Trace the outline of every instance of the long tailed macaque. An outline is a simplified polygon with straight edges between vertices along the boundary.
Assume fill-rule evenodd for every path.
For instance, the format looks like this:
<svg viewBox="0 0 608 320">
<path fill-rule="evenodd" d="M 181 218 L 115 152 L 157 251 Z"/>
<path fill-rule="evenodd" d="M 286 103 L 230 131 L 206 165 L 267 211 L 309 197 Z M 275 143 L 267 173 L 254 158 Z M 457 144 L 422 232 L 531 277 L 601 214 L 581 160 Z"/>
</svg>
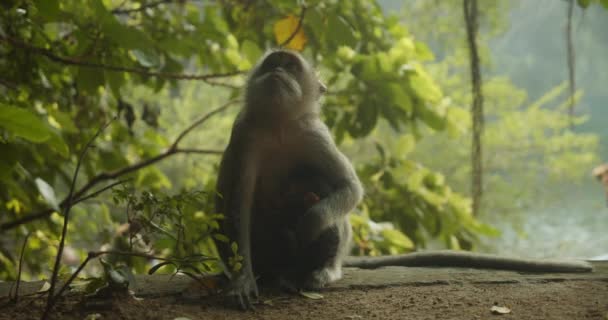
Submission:
<svg viewBox="0 0 608 320">
<path fill-rule="evenodd" d="M 258 297 L 257 276 L 262 281 L 276 280 L 293 288 L 316 289 L 341 278 L 343 262 L 350 249 L 352 233 L 348 215 L 362 199 L 363 189 L 350 162 L 337 148 L 326 125 L 320 120 L 318 99 L 325 90 L 311 66 L 298 53 L 279 49 L 266 55 L 253 70 L 247 83 L 244 106 L 234 123 L 229 143 L 222 158 L 217 184 L 216 210 L 226 216 L 221 230 L 238 244 L 238 255 L 243 257 L 241 270 L 231 270 L 229 293 L 242 308 L 251 308 L 253 300 Z M 529 271 L 582 272 L 591 270 L 591 266 L 583 262 L 559 262 L 506 258 L 495 256 L 462 252 L 441 251 L 435 252 L 379 257 L 349 257 L 344 265 L 365 268 L 384 266 L 451 266 Z M 234 255 L 231 244 L 218 242 L 218 248 L 223 261 L 226 265 Z"/>
<path fill-rule="evenodd" d="M 252 299 L 259 295 L 255 276 L 278 279 L 301 288 L 318 288 L 341 277 L 341 260 L 348 252 L 351 233 L 348 215 L 362 199 L 363 190 L 351 163 L 337 148 L 326 125 L 320 120 L 318 99 L 325 90 L 311 66 L 295 52 L 280 50 L 267 54 L 253 70 L 248 80 L 244 106 L 234 123 L 229 143 L 222 158 L 217 184 L 217 210 L 226 216 L 222 231 L 238 243 L 238 254 L 243 257 L 241 269 L 231 273 L 229 292 L 242 307 L 250 308 Z M 289 223 L 285 223 L 286 210 L 277 210 L 273 204 L 289 182 L 289 178 L 300 171 L 317 173 L 327 188 L 320 199 Z M 234 255 L 229 244 L 219 243 L 218 248 L 225 264 Z"/>
</svg>

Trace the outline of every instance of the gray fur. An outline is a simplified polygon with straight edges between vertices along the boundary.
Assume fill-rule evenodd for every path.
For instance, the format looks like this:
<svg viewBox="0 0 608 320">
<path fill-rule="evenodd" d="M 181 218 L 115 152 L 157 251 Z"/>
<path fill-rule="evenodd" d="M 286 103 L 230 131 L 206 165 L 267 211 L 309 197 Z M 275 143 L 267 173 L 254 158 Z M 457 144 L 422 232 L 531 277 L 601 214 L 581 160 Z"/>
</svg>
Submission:
<svg viewBox="0 0 608 320">
<path fill-rule="evenodd" d="M 224 214 L 226 218 L 221 230 L 230 238 L 237 241 L 239 254 L 244 258 L 242 271 L 231 275 L 230 293 L 243 308 L 250 308 L 252 299 L 257 298 L 258 292 L 255 277 L 261 275 L 262 279 L 277 274 L 297 287 L 317 288 L 340 278 L 342 259 L 348 251 L 351 233 L 347 215 L 361 200 L 363 193 L 362 187 L 350 162 L 337 148 L 326 125 L 319 118 L 319 97 L 324 89 L 310 65 L 296 53 L 282 50 L 272 52 L 262 59 L 252 72 L 248 81 L 245 105 L 234 123 L 230 140 L 221 162 L 217 185 L 218 196 L 216 203 L 217 211 Z M 290 175 L 301 167 L 311 168 L 320 175 L 327 188 L 319 201 L 302 212 L 284 212 L 272 209 L 272 203 L 277 198 Z M 230 245 L 219 243 L 218 248 L 224 262 L 233 256 Z M 292 228 L 285 228 L 277 221 L 291 221 Z M 274 270 L 284 262 L 286 270 Z"/>
<path fill-rule="evenodd" d="M 349 257 L 344 261 L 344 266 L 371 269 L 387 266 L 401 266 L 412 267 L 419 266 L 442 267 L 459 267 L 492 269 L 509 270 L 527 272 L 564 272 L 568 273 L 585 272 L 590 272 L 594 269 L 588 262 L 579 260 L 559 260 L 537 259 L 527 259 L 512 257 L 505 257 L 497 255 L 459 251 L 441 250 L 443 251 L 421 252 L 392 256 L 370 257 Z"/>
</svg>

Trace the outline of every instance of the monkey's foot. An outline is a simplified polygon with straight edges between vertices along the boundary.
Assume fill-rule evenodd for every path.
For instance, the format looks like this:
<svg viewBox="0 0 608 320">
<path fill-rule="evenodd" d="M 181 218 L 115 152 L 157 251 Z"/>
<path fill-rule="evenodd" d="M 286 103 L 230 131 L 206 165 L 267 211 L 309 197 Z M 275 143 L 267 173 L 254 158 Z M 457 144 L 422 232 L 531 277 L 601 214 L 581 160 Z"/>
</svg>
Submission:
<svg viewBox="0 0 608 320">
<path fill-rule="evenodd" d="M 253 304 L 259 298 L 259 294 L 257 286 L 256 281 L 251 272 L 243 272 L 233 279 L 229 285 L 226 295 L 230 297 L 233 302 L 243 310 L 250 310 L 254 309 Z"/>
</svg>

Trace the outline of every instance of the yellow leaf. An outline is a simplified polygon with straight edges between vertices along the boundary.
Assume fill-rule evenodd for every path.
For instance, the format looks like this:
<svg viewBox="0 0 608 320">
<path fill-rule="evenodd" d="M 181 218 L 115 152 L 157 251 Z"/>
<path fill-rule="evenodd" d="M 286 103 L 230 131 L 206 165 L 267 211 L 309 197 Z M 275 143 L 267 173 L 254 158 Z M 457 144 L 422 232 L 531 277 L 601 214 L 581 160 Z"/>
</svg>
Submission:
<svg viewBox="0 0 608 320">
<path fill-rule="evenodd" d="M 292 15 L 288 15 L 287 17 L 276 22 L 274 26 L 274 32 L 275 38 L 278 44 L 282 44 L 291 37 L 298 27 L 299 19 L 298 17 Z M 302 51 L 307 40 L 307 38 L 303 30 L 303 27 L 300 28 L 290 41 L 284 45 L 285 48 Z"/>
</svg>

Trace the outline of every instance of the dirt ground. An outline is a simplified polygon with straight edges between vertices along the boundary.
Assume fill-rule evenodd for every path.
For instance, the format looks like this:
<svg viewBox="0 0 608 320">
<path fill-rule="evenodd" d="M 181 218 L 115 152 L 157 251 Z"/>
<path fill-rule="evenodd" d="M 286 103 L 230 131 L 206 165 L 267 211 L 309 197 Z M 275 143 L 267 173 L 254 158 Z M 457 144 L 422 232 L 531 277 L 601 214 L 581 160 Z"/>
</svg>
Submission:
<svg viewBox="0 0 608 320">
<path fill-rule="evenodd" d="M 111 299 L 85 299 L 81 296 L 72 296 L 62 302 L 55 310 L 53 319 L 114 319 L 223 319 L 493 319 L 608 319 L 608 268 L 603 268 L 591 275 L 567 275 L 559 274 L 523 275 L 514 272 L 417 268 L 397 268 L 368 271 L 355 269 L 347 271 L 344 280 L 319 293 L 323 296 L 316 299 L 299 295 L 273 292 L 262 292 L 261 302 L 256 307 L 256 311 L 244 312 L 231 309 L 222 297 L 203 297 L 185 293 L 193 287 L 186 279 L 170 282 L 153 278 L 145 278 L 135 290 L 140 300 L 129 297 L 115 297 Z M 44 305 L 44 300 L 23 297 L 17 305 L 7 303 L 7 299 L 0 289 L 0 319 L 39 319 Z M 493 306 L 508 307 L 510 313 L 500 315 L 491 312 Z"/>
</svg>

